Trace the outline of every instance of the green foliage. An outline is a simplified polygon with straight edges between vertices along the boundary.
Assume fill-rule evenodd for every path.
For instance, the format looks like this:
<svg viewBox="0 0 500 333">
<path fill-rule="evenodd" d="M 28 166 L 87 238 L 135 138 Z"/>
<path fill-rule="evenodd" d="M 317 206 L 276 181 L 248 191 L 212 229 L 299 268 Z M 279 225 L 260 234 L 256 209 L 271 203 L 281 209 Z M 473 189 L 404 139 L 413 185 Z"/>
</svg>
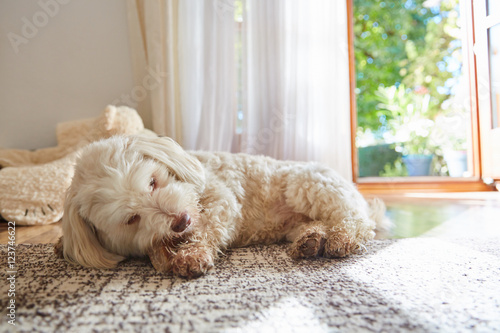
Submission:
<svg viewBox="0 0 500 333">
<path fill-rule="evenodd" d="M 378 108 L 380 101 L 377 92 L 380 87 L 387 87 L 405 85 L 407 90 L 430 95 L 429 106 L 431 114 L 436 115 L 439 111 L 442 103 L 450 97 L 453 85 L 459 75 L 461 61 L 459 52 L 461 45 L 458 38 L 457 19 L 458 0 L 436 0 L 432 1 L 416 0 L 399 1 L 369 0 L 354 0 L 354 20 L 355 48 L 358 124 L 363 130 L 384 131 L 389 119 L 383 110 Z M 432 2 L 435 7 L 425 7 Z"/>
<path fill-rule="evenodd" d="M 358 157 L 360 161 L 364 162 L 359 164 L 359 177 L 379 176 L 382 171 L 387 164 L 392 164 L 396 161 L 401 158 L 401 154 L 396 152 L 394 145 L 385 144 L 381 145 L 376 145 L 372 146 L 362 147 L 358 149 Z"/>
<path fill-rule="evenodd" d="M 378 175 L 381 177 L 404 177 L 408 176 L 408 173 L 406 167 L 403 162 L 401 158 L 399 158 L 393 163 L 387 163 L 384 167 L 383 171 Z"/>
<path fill-rule="evenodd" d="M 404 155 L 411 154 L 432 154 L 436 151 L 430 139 L 430 134 L 434 127 L 433 114 L 436 110 L 432 108 L 430 102 L 431 98 L 429 94 L 418 93 L 406 88 L 403 83 L 397 88 L 394 86 L 384 88 L 380 86 L 376 93 L 377 98 L 380 102 L 377 106 L 381 113 L 386 119 L 386 139 L 397 143 L 399 149 Z"/>
</svg>

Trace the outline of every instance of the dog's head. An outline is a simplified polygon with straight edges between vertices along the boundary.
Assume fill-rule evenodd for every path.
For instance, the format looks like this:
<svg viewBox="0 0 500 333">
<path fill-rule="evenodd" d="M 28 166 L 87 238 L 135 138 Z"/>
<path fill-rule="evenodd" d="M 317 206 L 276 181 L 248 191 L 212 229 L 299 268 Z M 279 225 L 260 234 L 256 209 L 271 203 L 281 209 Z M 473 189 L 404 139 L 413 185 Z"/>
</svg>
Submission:
<svg viewBox="0 0 500 333">
<path fill-rule="evenodd" d="M 92 143 L 83 150 L 76 165 L 72 183 L 67 193 L 62 221 L 63 234 L 62 243 L 62 254 L 68 260 L 87 267 L 110 268 L 126 257 L 145 255 L 155 240 L 167 238 L 180 237 L 183 233 L 187 233 L 198 220 L 199 208 L 199 194 L 203 191 L 205 180 L 204 171 L 200 162 L 186 152 L 176 143 L 168 138 L 132 137 L 118 136 Z"/>
</svg>

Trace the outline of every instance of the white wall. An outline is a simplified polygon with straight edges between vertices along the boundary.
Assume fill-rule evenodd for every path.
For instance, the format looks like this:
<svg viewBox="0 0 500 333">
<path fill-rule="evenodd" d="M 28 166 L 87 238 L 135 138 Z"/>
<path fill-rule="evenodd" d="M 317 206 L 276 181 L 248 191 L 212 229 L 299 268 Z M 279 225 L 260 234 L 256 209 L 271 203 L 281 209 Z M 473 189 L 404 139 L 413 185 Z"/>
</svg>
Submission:
<svg viewBox="0 0 500 333">
<path fill-rule="evenodd" d="M 32 149 L 56 145 L 55 129 L 58 122 L 96 116 L 109 104 L 125 93 L 130 92 L 134 85 L 128 33 L 126 1 L 120 0 L 0 0 L 0 148 L 13 148 Z"/>
</svg>

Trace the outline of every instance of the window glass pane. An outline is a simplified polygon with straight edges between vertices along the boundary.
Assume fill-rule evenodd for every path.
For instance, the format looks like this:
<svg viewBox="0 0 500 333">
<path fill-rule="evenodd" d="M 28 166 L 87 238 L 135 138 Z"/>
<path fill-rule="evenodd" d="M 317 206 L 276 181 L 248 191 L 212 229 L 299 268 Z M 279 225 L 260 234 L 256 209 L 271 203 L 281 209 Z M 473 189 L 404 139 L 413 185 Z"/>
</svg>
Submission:
<svg viewBox="0 0 500 333">
<path fill-rule="evenodd" d="M 470 99 L 467 72 L 462 56 L 462 34 L 459 10 L 459 0 L 412 0 L 400 1 L 354 0 L 354 20 L 356 76 L 356 95 L 358 118 L 356 141 L 358 149 L 359 177 L 440 176 L 468 177 L 467 162 L 470 132 Z"/>
<path fill-rule="evenodd" d="M 500 1 L 496 0 L 490 1 L 491 0 L 486 0 L 486 5 L 487 15 L 492 15 L 496 13 L 498 14 L 500 10 Z"/>
<path fill-rule="evenodd" d="M 500 24 L 497 24 L 488 30 L 489 58 L 490 72 L 491 96 L 492 118 L 492 122 L 494 129 L 500 126 L 500 81 Z"/>
</svg>

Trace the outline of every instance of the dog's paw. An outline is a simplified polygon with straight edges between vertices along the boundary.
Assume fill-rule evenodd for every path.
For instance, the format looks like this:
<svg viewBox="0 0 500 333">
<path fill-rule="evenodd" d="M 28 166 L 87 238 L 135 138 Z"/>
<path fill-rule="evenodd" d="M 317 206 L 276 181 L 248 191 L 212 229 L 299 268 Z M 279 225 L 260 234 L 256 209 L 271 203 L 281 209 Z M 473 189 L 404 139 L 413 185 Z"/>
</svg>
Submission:
<svg viewBox="0 0 500 333">
<path fill-rule="evenodd" d="M 352 249 L 352 245 L 350 240 L 348 236 L 344 234 L 340 233 L 338 234 L 331 234 L 327 239 L 324 247 L 324 251 L 323 256 L 329 258 L 340 258 L 345 257 L 351 254 Z"/>
<path fill-rule="evenodd" d="M 165 246 L 165 244 L 161 242 L 157 242 L 158 245 L 156 245 L 150 248 L 147 253 L 154 268 L 159 272 L 167 272 L 171 270 L 172 262 L 172 253 L 169 247 Z"/>
<path fill-rule="evenodd" d="M 54 244 L 54 252 L 56 256 L 60 258 L 64 258 L 63 240 L 63 236 L 61 236 L 57 242 L 58 243 Z"/>
<path fill-rule="evenodd" d="M 208 247 L 195 245 L 180 249 L 173 260 L 173 273 L 179 276 L 189 278 L 197 278 L 204 274 L 214 266 L 212 252 Z"/>
<path fill-rule="evenodd" d="M 317 232 L 312 232 L 302 237 L 290 245 L 289 254 L 292 258 L 305 258 L 319 256 L 323 254 L 325 242 L 324 234 Z"/>
</svg>

